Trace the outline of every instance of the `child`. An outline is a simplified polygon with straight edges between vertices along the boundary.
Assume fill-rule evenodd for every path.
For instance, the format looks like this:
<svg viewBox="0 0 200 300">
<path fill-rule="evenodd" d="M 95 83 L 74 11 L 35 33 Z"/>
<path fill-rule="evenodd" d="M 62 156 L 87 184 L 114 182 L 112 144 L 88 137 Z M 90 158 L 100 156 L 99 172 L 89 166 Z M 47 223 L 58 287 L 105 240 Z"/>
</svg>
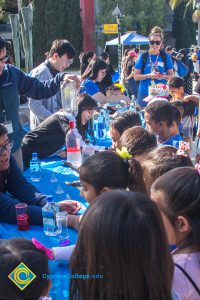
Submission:
<svg viewBox="0 0 200 300">
<path fill-rule="evenodd" d="M 183 102 L 184 112 L 182 120 L 183 128 L 183 137 L 184 141 L 189 142 L 191 148 L 193 135 L 194 120 L 195 108 L 198 104 L 199 100 L 197 96 L 189 95 L 185 95 L 184 90 L 184 81 L 182 78 L 178 77 L 172 77 L 168 82 L 170 94 L 172 97 L 169 102 L 177 101 L 175 100 L 180 100 Z"/>
<path fill-rule="evenodd" d="M 99 152 L 87 158 L 87 160 L 81 165 L 80 170 L 80 181 L 82 185 L 81 193 L 84 198 L 90 203 L 99 195 L 104 192 L 109 191 L 113 189 L 124 189 L 129 188 L 129 190 L 135 191 L 146 192 L 144 183 L 142 179 L 142 175 L 141 168 L 138 167 L 139 163 L 135 160 L 131 160 L 130 163 L 122 158 L 117 154 L 113 152 L 107 151 Z M 73 227 L 78 230 L 79 226 L 80 216 L 76 216 L 68 215 L 68 222 L 69 226 Z"/>
<path fill-rule="evenodd" d="M 154 182 L 151 189 L 151 197 L 157 204 L 162 214 L 168 238 L 169 244 L 176 244 L 177 248 L 173 253 L 173 258 L 175 263 L 174 288 L 179 295 L 181 300 L 196 300 L 200 299 L 200 228 L 200 169 L 198 170 L 188 167 L 172 170 L 163 175 Z"/>
<path fill-rule="evenodd" d="M 149 153 L 148 154 L 145 159 L 142 163 L 143 179 L 144 177 L 145 186 L 148 193 L 149 193 L 151 186 L 153 183 L 158 177 L 172 169 L 174 169 L 180 167 L 184 167 L 188 166 L 193 167 L 192 161 L 191 160 L 186 153 L 182 153 L 174 147 L 170 146 L 164 146 L 155 149 Z M 134 171 L 137 172 L 137 170 Z"/>
<path fill-rule="evenodd" d="M 119 140 L 124 131 L 129 128 L 135 126 L 140 126 L 142 125 L 140 117 L 138 113 L 130 111 L 126 111 L 121 114 L 117 115 L 110 125 L 110 134 L 112 141 L 112 147 L 115 149 L 120 148 Z"/>
<path fill-rule="evenodd" d="M 33 243 L 29 240 L 22 238 L 15 238 L 8 240 L 0 240 L 0 282 L 0 299 L 5 300 L 34 300 L 38 299 L 42 296 L 47 296 L 52 283 L 41 275 L 45 274 L 49 275 L 48 262 L 48 258 L 44 251 L 37 249 Z M 18 265 L 23 262 L 36 276 L 35 278 L 23 291 L 15 285 L 8 276 Z M 15 274 L 17 279 L 20 275 L 20 272 Z M 23 277 L 26 273 L 22 271 Z M 25 279 L 28 280 L 28 274 Z"/>
<path fill-rule="evenodd" d="M 83 300 L 96 299 L 105 299 L 114 300 L 119 299 L 144 300 L 148 299 L 159 300 L 172 300 L 171 289 L 171 285 L 173 273 L 173 268 L 171 258 L 167 246 L 167 241 L 160 214 L 156 206 L 148 197 L 143 194 L 117 190 L 107 193 L 101 194 L 92 204 L 85 213 L 80 226 L 78 241 L 72 257 L 71 266 L 71 270 L 72 274 L 87 274 L 87 280 L 70 279 L 70 299 L 79 299 Z"/>
<path fill-rule="evenodd" d="M 152 151 L 155 147 L 156 149 L 157 143 L 156 136 L 152 133 L 145 129 L 139 126 L 135 126 L 125 130 L 120 139 L 120 144 L 122 149 L 125 147 L 130 155 L 134 158 L 140 162 L 144 159 L 148 152 Z"/>
<path fill-rule="evenodd" d="M 145 109 L 145 113 L 144 115 L 146 123 L 147 129 L 148 129 L 156 135 L 157 135 L 158 139 L 158 145 L 170 145 L 174 146 L 178 148 L 179 147 L 179 143 L 182 139 L 182 138 L 179 133 L 178 128 L 175 132 L 173 127 L 172 127 L 174 119 L 174 112 L 173 108 L 171 104 L 165 101 L 164 101 L 159 100 L 149 104 Z"/>
</svg>

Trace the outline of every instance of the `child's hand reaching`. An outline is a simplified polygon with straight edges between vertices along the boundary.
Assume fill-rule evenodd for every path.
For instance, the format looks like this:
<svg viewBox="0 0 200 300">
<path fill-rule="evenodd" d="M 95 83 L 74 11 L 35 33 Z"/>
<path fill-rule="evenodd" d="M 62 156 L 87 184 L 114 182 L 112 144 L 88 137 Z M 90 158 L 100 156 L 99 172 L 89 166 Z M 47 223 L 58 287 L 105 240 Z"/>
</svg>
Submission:
<svg viewBox="0 0 200 300">
<path fill-rule="evenodd" d="M 81 203 L 77 202 L 79 201 L 68 200 L 65 200 L 61 201 L 57 203 L 60 208 L 61 211 L 65 211 L 69 214 L 73 214 L 74 215 L 78 213 L 78 212 L 82 207 Z"/>
</svg>

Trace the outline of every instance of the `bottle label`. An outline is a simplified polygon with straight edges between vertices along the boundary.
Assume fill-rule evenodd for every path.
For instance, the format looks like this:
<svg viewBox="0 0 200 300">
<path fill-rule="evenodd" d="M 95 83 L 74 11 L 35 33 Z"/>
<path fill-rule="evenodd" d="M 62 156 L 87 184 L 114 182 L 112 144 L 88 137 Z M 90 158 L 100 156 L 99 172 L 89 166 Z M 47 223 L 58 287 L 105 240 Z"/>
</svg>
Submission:
<svg viewBox="0 0 200 300">
<path fill-rule="evenodd" d="M 40 172 L 40 164 L 36 163 L 32 164 L 30 164 L 30 171 L 33 172 Z"/>
<path fill-rule="evenodd" d="M 44 225 L 55 226 L 56 224 L 55 225 L 55 220 L 53 219 L 47 218 L 43 218 L 43 223 Z"/>
</svg>

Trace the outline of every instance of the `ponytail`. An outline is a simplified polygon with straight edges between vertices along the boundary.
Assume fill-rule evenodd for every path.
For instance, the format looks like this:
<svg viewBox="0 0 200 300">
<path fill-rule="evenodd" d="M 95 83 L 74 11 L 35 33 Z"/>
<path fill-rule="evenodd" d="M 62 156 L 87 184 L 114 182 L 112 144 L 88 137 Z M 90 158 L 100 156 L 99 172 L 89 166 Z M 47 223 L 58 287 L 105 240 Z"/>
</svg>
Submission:
<svg viewBox="0 0 200 300">
<path fill-rule="evenodd" d="M 129 160 L 129 180 L 128 187 L 130 191 L 139 192 L 141 192 L 147 194 L 147 192 L 144 181 L 143 177 L 143 173 L 142 168 L 140 164 L 136 159 L 133 158 Z"/>
</svg>

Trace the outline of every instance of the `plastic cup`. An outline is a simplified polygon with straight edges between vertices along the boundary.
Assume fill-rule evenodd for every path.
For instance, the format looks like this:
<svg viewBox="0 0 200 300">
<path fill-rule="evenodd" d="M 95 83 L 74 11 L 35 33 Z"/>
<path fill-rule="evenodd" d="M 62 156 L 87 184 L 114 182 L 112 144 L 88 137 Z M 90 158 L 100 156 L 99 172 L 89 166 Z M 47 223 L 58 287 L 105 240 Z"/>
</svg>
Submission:
<svg viewBox="0 0 200 300">
<path fill-rule="evenodd" d="M 67 246 L 70 242 L 68 229 L 67 222 L 67 217 L 68 215 L 66 211 L 62 211 L 64 212 L 60 212 L 56 213 L 56 221 L 58 228 L 58 234 L 59 242 L 59 246 Z"/>
<path fill-rule="evenodd" d="M 27 211 L 28 206 L 27 205 L 26 203 L 20 203 L 16 205 L 15 206 L 16 210 L 16 214 L 17 220 L 18 230 L 23 231 L 28 230 L 29 228 L 29 217 Z"/>
</svg>

